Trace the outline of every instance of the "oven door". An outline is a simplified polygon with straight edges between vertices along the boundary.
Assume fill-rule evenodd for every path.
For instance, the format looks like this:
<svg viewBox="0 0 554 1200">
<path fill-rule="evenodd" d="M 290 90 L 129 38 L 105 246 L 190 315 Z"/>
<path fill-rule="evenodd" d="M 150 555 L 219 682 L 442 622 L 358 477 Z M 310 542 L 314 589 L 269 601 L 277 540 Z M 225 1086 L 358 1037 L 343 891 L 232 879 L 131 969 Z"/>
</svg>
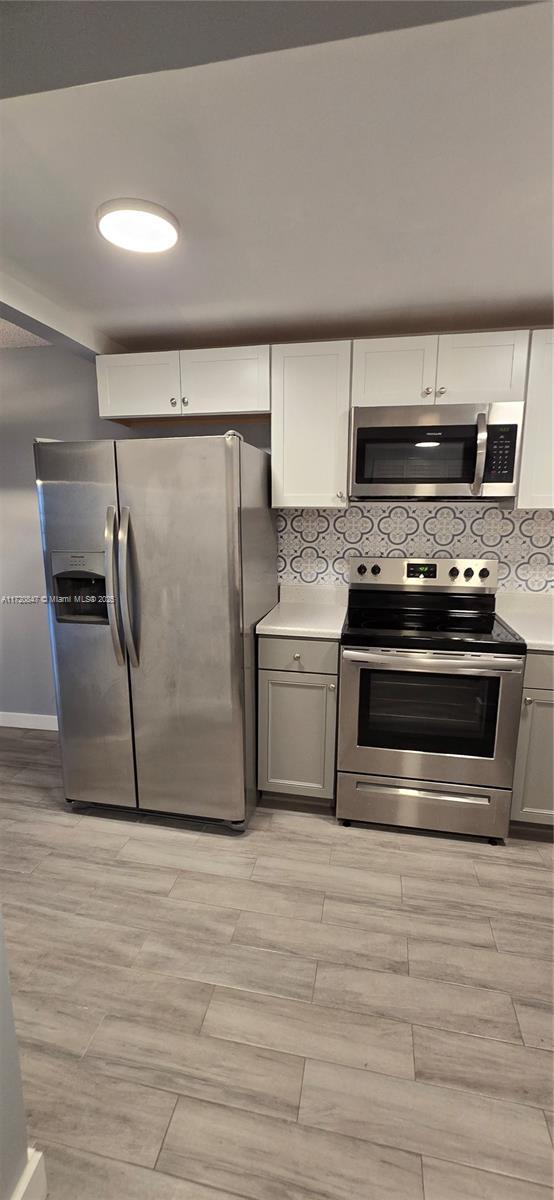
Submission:
<svg viewBox="0 0 554 1200">
<path fill-rule="evenodd" d="M 495 404 L 476 407 L 469 405 L 457 406 L 353 408 L 350 456 L 349 494 L 353 498 L 411 497 L 416 498 L 449 497 L 453 498 L 506 497 L 515 495 L 520 449 L 519 433 L 523 408 L 520 404 Z"/>
<path fill-rule="evenodd" d="M 339 733 L 339 770 L 381 776 L 472 784 L 483 787 L 511 788 L 521 703 L 524 657 L 421 651 L 381 650 L 353 650 L 345 648 L 342 652 Z"/>
</svg>

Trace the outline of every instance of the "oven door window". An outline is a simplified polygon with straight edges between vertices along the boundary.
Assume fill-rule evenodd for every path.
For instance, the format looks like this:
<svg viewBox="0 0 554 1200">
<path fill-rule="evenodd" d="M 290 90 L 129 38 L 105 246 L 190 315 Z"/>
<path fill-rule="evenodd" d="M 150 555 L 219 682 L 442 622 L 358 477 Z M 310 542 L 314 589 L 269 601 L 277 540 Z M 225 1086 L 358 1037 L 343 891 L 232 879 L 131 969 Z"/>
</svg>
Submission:
<svg viewBox="0 0 554 1200">
<path fill-rule="evenodd" d="M 499 701 L 500 679 L 490 676 L 473 676 L 426 672 L 361 669 L 360 676 L 358 727 L 358 742 L 359 746 L 416 751 L 422 753 L 438 753 L 493 758 L 494 753 Z"/>
<path fill-rule="evenodd" d="M 357 432 L 356 453 L 356 484 L 442 483 L 459 484 L 472 482 L 475 474 L 477 437 L 476 426 L 454 426 L 412 427 L 382 429 L 359 428 Z"/>
</svg>

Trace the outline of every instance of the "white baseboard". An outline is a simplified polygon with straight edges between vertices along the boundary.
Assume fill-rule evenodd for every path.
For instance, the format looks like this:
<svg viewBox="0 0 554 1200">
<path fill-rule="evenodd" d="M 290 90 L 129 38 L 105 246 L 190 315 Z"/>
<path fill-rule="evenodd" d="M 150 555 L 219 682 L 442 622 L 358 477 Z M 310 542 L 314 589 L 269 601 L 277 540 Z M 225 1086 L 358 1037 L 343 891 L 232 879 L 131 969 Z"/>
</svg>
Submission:
<svg viewBox="0 0 554 1200">
<path fill-rule="evenodd" d="M 45 1164 L 43 1153 L 35 1149 L 28 1149 L 28 1162 L 9 1200 L 46 1200 L 47 1194 L 47 1185 Z"/>
<path fill-rule="evenodd" d="M 0 727 L 25 728 L 27 729 L 58 730 L 58 725 L 57 717 L 52 715 L 28 713 L 4 712 L 0 712 Z"/>
</svg>

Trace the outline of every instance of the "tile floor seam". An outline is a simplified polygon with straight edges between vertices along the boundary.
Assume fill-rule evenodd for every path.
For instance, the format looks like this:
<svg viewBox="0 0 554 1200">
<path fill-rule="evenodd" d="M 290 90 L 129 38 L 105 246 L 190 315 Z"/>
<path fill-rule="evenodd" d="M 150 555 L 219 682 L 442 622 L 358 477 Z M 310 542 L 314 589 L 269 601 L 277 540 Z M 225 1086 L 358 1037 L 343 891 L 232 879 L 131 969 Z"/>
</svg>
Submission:
<svg viewBox="0 0 554 1200">
<path fill-rule="evenodd" d="M 360 1141 L 367 1145 L 374 1146 L 379 1146 L 418 1158 L 423 1157 L 425 1152 L 412 1150 L 396 1142 L 368 1140 L 351 1133 L 346 1133 L 331 1127 L 308 1123 L 299 1121 L 299 1125 L 303 1128 L 319 1130 L 321 1132 L 330 1132 L 337 1136 Z M 448 1162 L 453 1165 L 466 1166 L 475 1170 L 486 1171 L 497 1174 L 502 1178 L 510 1178 L 519 1179 L 523 1182 L 532 1183 L 538 1186 L 547 1186 L 536 1179 L 524 1176 L 517 1176 L 509 1175 L 505 1172 L 493 1172 L 490 1167 L 482 1167 L 463 1158 L 449 1159 L 435 1153 L 426 1155 L 426 1157 L 432 1157 L 440 1161 Z M 490 1100 L 490 1097 L 478 1097 L 482 1099 Z M 358 1068 L 346 1068 L 350 1070 L 358 1070 Z M 546 1127 L 546 1121 L 543 1114 L 543 1119 Z M 502 1103 L 495 1099 L 494 1103 Z M 536 1112 L 542 1111 L 535 1108 Z"/>
<path fill-rule="evenodd" d="M 430 1157 L 458 1166 L 466 1166 L 472 1169 L 499 1175 L 500 1178 L 516 1179 L 526 1183 L 533 1183 L 537 1186 L 548 1186 L 526 1176 L 519 1176 L 509 1175 L 505 1172 L 495 1171 L 488 1167 L 477 1167 L 474 1162 L 470 1162 L 461 1158 L 455 1159 L 447 1158 L 435 1153 L 431 1155 L 421 1151 L 410 1150 L 397 1143 L 377 1141 L 362 1138 L 353 1133 L 347 1133 L 315 1124 L 307 1124 L 303 1122 L 298 1122 L 301 1128 L 318 1130 L 320 1132 L 331 1132 L 335 1136 L 349 1139 L 360 1142 L 367 1146 L 376 1146 L 395 1151 L 415 1158 Z"/>
<path fill-rule="evenodd" d="M 300 1124 L 299 1120 L 300 1110 L 302 1100 L 302 1096 L 304 1084 L 305 1071 L 307 1059 L 304 1055 L 303 1059 L 302 1072 L 302 1077 L 300 1083 L 300 1088 L 297 1108 L 296 1119 L 296 1124 Z"/>
<path fill-rule="evenodd" d="M 218 985 L 214 984 L 209 985 L 211 988 L 211 990 L 209 998 L 201 1021 L 197 1033 L 198 1037 L 202 1035 L 203 1028 L 211 1005 L 214 999 L 216 990 Z"/>
<path fill-rule="evenodd" d="M 542 1188 L 548 1191 L 549 1185 L 544 1184 L 520 1175 L 509 1175 L 504 1172 L 496 1170 L 490 1167 L 477 1167 L 471 1163 L 464 1163 L 459 1160 L 447 1158 L 437 1154 L 430 1154 L 423 1152 L 421 1156 L 423 1160 L 441 1162 L 456 1167 L 461 1167 L 469 1169 L 484 1175 L 488 1174 L 494 1176 L 502 1180 L 507 1179 L 507 1180 L 525 1184 L 531 1183 L 536 1188 Z M 481 1200 L 481 1197 L 475 1197 L 475 1200 Z M 441 1200 L 449 1200 L 446 1196 Z"/>
<path fill-rule="evenodd" d="M 160 1155 L 162 1151 L 167 1134 L 180 1098 L 179 1094 L 175 1094 L 175 1101 L 171 1113 L 161 1140 L 159 1148 L 153 1165 L 150 1169 L 156 1171 Z M 172 1092 L 167 1094 L 173 1094 Z"/>
<path fill-rule="evenodd" d="M 124 1166 L 135 1167 L 139 1170 L 151 1173 L 156 1177 L 170 1181 L 177 1186 L 181 1177 L 171 1175 L 166 1172 L 159 1171 L 154 1167 L 146 1166 L 104 1154 L 97 1150 L 91 1151 L 78 1149 L 72 1145 L 53 1137 L 46 1139 L 39 1139 L 38 1143 L 33 1139 L 35 1145 L 45 1156 L 47 1175 L 48 1177 L 48 1149 L 52 1147 L 71 1152 L 70 1153 L 90 1155 L 94 1158 L 98 1158 L 107 1164 L 115 1163 Z M 249 1200 L 244 1194 L 236 1193 L 236 1200 Z M 214 1189 L 214 1200 L 220 1193 L 220 1189 Z M 167 1200 L 174 1200 L 173 1196 Z M 191 1182 L 186 1180 L 182 1181 Z"/>
<path fill-rule="evenodd" d="M 457 1086 L 451 1083 L 444 1083 L 435 1079 L 422 1079 L 417 1077 L 417 1066 L 414 1081 L 425 1086 L 440 1088 L 445 1091 L 472 1096 L 476 1096 L 486 1100 L 491 1100 L 498 1104 L 506 1104 L 510 1106 L 523 1107 L 544 1114 L 544 1106 L 539 1103 L 529 1103 L 526 1099 L 520 1098 L 512 1099 L 494 1094 L 489 1091 L 480 1091 L 475 1088 Z M 482 1040 L 489 1041 L 496 1045 L 514 1046 L 518 1049 L 536 1050 L 540 1054 L 550 1055 L 550 1051 L 534 1047 L 521 1046 L 517 1043 L 510 1043 L 494 1039 L 483 1038 Z M 457 1033 L 452 1036 L 470 1037 L 475 1035 Z M 414 1064 L 415 1062 L 415 1041 L 414 1043 Z M 545 1121 L 549 1135 L 548 1124 L 545 1117 Z M 418 1027 L 427 1030 L 430 1027 Z M 439 1030 L 436 1032 L 453 1032 Z M 398 1077 L 389 1076 L 393 1079 Z"/>
<path fill-rule="evenodd" d="M 105 1020 L 111 1015 L 106 1010 L 101 1017 L 97 1025 L 91 1034 L 84 1049 L 78 1057 L 78 1061 L 84 1059 L 93 1040 L 96 1035 L 100 1030 Z"/>
<path fill-rule="evenodd" d="M 554 1110 L 547 1110 L 543 1109 L 543 1114 L 547 1128 L 548 1133 L 554 1148 L 554 1136 L 553 1132 L 554 1126 L 551 1128 L 547 1118 L 547 1111 L 550 1115 L 554 1115 Z"/>
<path fill-rule="evenodd" d="M 421 1190 L 422 1200 L 426 1200 L 426 1193 L 425 1184 L 424 1171 L 423 1154 L 420 1154 L 421 1183 Z"/>
<path fill-rule="evenodd" d="M 505 1038 L 493 1038 L 485 1034 L 477 1034 L 469 1032 L 443 1028 L 438 1026 L 425 1025 L 416 1020 L 413 1024 L 413 1030 L 419 1030 L 450 1034 L 454 1037 L 473 1038 L 477 1040 L 490 1042 L 494 1045 L 529 1049 L 542 1051 L 540 1047 L 533 1047 L 527 1046 L 522 1042 L 517 1042 L 511 1041 Z M 543 1053 L 554 1053 L 546 1050 L 542 1050 Z M 554 1057 L 553 1059 L 553 1069 L 554 1067 Z M 386 1018 L 392 1020 L 395 1018 Z"/>
</svg>

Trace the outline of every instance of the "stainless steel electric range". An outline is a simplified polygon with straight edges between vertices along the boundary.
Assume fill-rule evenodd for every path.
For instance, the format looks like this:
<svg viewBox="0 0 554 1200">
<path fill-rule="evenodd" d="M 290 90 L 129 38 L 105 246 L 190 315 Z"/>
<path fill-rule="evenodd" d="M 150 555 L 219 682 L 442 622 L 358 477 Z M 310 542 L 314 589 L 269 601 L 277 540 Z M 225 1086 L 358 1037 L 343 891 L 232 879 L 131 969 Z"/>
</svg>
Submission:
<svg viewBox="0 0 554 1200">
<path fill-rule="evenodd" d="M 355 559 L 351 565 L 347 615 L 342 632 L 337 803 L 337 819 L 504 838 L 508 831 L 526 649 L 525 642 L 495 615 L 497 564 L 492 560 L 367 559 Z"/>
</svg>

